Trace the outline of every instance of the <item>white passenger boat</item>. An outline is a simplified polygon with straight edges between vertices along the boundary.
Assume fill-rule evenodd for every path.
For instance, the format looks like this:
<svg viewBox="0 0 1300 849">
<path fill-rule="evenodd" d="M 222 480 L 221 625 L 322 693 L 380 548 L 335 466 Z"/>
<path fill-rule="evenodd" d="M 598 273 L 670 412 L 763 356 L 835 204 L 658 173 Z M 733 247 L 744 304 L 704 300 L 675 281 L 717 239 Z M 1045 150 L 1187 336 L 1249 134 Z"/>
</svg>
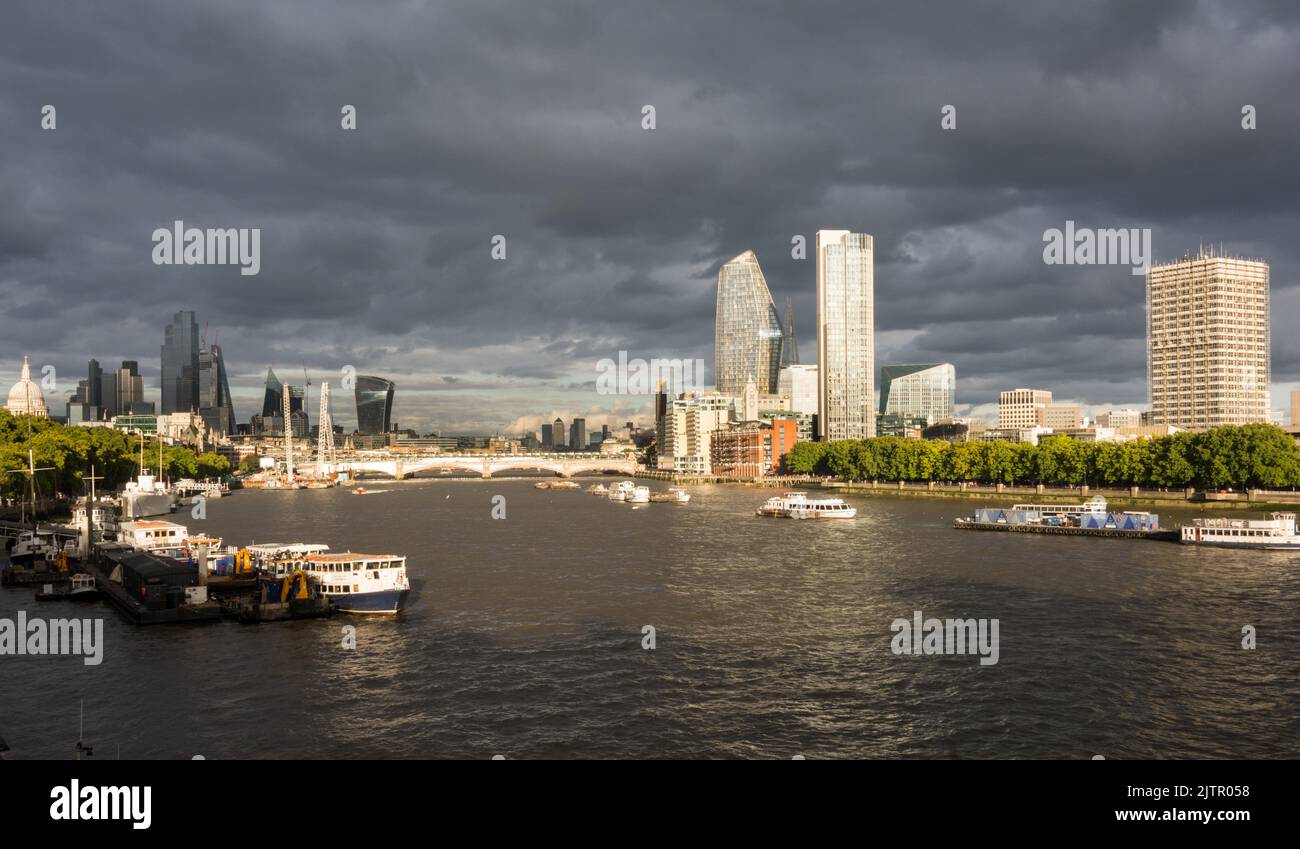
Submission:
<svg viewBox="0 0 1300 849">
<path fill-rule="evenodd" d="M 779 496 L 774 496 L 757 509 L 757 515 L 768 517 L 780 517 L 800 519 L 814 519 L 827 518 L 850 519 L 856 517 L 856 509 L 838 498 L 818 499 L 808 499 L 805 492 L 788 492 Z"/>
<path fill-rule="evenodd" d="M 118 529 L 118 541 L 123 544 L 161 556 L 181 557 L 188 547 L 189 541 L 188 527 L 180 524 L 162 520 L 141 520 L 121 522 Z"/>
<path fill-rule="evenodd" d="M 328 553 L 328 546 L 316 544 L 262 545 L 248 546 L 255 564 L 266 575 L 281 578 L 300 570 L 319 583 L 322 592 L 338 611 L 361 614 L 397 614 L 409 596 L 410 586 L 406 571 L 406 557 L 392 554 Z"/>
<path fill-rule="evenodd" d="M 1274 550 L 1300 550 L 1300 537 L 1296 528 L 1296 514 L 1278 512 L 1271 514 L 1271 519 L 1261 520 L 1226 518 L 1196 519 L 1189 525 L 1184 525 L 1181 530 L 1181 542 L 1186 544 L 1222 547 Z"/>
<path fill-rule="evenodd" d="M 609 487 L 601 483 L 596 483 L 589 490 L 590 493 L 597 496 L 608 496 L 610 491 Z"/>
<path fill-rule="evenodd" d="M 689 503 L 691 496 L 685 489 L 673 487 L 668 489 L 668 493 L 672 496 L 672 501 L 675 503 Z"/>
<path fill-rule="evenodd" d="M 627 501 L 634 491 L 637 486 L 631 481 L 623 481 L 610 488 L 608 498 L 612 501 Z"/>
<path fill-rule="evenodd" d="M 648 486 L 634 486 L 630 494 L 627 495 L 625 502 L 635 504 L 643 504 L 650 503 L 651 492 Z"/>
</svg>

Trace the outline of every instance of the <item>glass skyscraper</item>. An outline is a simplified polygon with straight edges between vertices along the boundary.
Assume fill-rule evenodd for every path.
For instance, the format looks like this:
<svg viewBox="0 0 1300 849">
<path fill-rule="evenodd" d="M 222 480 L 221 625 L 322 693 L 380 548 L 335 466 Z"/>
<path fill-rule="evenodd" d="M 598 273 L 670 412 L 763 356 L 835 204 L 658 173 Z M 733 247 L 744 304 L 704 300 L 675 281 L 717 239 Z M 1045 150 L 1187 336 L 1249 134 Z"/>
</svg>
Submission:
<svg viewBox="0 0 1300 849">
<path fill-rule="evenodd" d="M 395 382 L 382 378 L 371 376 L 356 376 L 355 393 L 357 413 L 357 431 L 364 434 L 378 434 L 387 433 L 390 429 Z"/>
<path fill-rule="evenodd" d="M 881 368 L 881 387 L 879 409 L 880 414 L 892 414 L 907 418 L 925 418 L 931 423 L 953 417 L 955 404 L 955 366 L 946 363 L 888 365 Z"/>
<path fill-rule="evenodd" d="M 161 413 L 168 414 L 179 412 L 188 413 L 198 408 L 199 394 L 198 376 L 199 334 L 194 311 L 178 311 L 165 329 L 164 342 L 161 348 Z"/>
<path fill-rule="evenodd" d="M 743 396 L 747 382 L 752 378 L 760 394 L 776 394 L 778 387 L 783 331 L 779 317 L 754 251 L 746 251 L 723 265 L 719 270 L 715 322 L 715 383 L 719 393 L 733 397 Z"/>
<path fill-rule="evenodd" d="M 263 420 L 282 415 L 282 400 L 283 386 L 274 373 L 273 369 L 268 368 L 265 385 L 262 413 Z"/>
<path fill-rule="evenodd" d="M 875 436 L 874 389 L 874 251 L 872 236 L 843 230 L 818 230 L 817 235 L 817 302 L 819 389 L 818 436 L 825 440 L 861 439 Z"/>
<path fill-rule="evenodd" d="M 222 350 L 219 345 L 213 345 L 209 351 L 199 351 L 199 412 L 211 432 L 221 435 L 229 435 L 235 433 L 236 429 L 235 417 Z"/>
</svg>

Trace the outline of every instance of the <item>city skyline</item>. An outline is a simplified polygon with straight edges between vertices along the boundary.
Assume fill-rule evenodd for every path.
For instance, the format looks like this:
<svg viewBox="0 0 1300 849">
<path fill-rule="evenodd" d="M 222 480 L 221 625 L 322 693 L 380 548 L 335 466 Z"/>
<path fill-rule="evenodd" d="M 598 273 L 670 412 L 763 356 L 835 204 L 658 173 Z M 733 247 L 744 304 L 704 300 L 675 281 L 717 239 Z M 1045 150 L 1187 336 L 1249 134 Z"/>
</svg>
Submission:
<svg viewBox="0 0 1300 849">
<path fill-rule="evenodd" d="M 1275 322 L 1300 308 L 1288 188 L 1299 174 L 1288 145 L 1300 123 L 1284 85 L 1299 65 L 1300 20 L 1208 3 L 1147 9 L 1121 29 L 1099 11 L 1066 5 L 1027 22 L 1010 7 L 882 17 L 845 14 L 835 32 L 805 32 L 793 10 L 757 10 L 758 44 L 717 43 L 714 13 L 690 7 L 651 23 L 616 5 L 578 21 L 590 38 L 524 76 L 496 61 L 520 26 L 541 46 L 569 39 L 538 11 L 431 17 L 432 45 L 351 8 L 317 6 L 309 34 L 283 21 L 263 20 L 256 61 L 231 69 L 207 39 L 168 41 L 158 58 L 185 70 L 165 77 L 121 64 L 70 49 L 86 25 L 129 52 L 144 35 L 116 19 L 65 17 L 37 8 L 0 34 L 15 85 L 0 95 L 12 168 L 0 174 L 0 285 L 10 302 L 0 359 L 11 381 L 23 354 L 72 376 L 88 361 L 138 360 L 147 389 L 160 383 L 152 349 L 160 322 L 183 308 L 221 328 L 238 420 L 255 413 L 268 364 L 330 380 L 345 366 L 390 377 L 402 387 L 393 417 L 422 431 L 513 432 L 555 417 L 647 421 L 650 397 L 598 397 L 593 364 L 615 352 L 711 360 L 713 283 L 723 262 L 745 249 L 758 253 L 774 300 L 792 299 L 809 362 L 815 290 L 811 242 L 818 227 L 844 227 L 876 236 L 877 362 L 954 362 L 961 372 L 958 411 L 994 418 L 998 391 L 1015 386 L 1051 386 L 1057 397 L 1096 407 L 1146 405 L 1143 282 L 1125 267 L 1043 265 L 1041 234 L 1070 220 L 1100 227 L 1151 227 L 1155 261 L 1175 260 L 1207 240 L 1270 261 Z M 263 262 L 255 278 L 227 266 L 154 266 L 148 234 L 180 218 L 197 226 L 262 227 Z M 1271 409 L 1282 409 L 1300 377 L 1300 340 L 1273 333 Z M 199 108 L 191 95 L 219 74 L 258 95 L 226 109 Z M 997 73 L 970 78 L 961 53 L 939 45 L 979 42 L 997 59 Z M 776 63 L 737 72 L 751 49 L 803 57 L 798 70 Z M 136 2 L 138 14 L 181 29 L 185 11 Z M 11 92 L 59 106 L 58 130 L 40 130 L 38 105 Z M 590 72 L 615 42 L 624 60 L 613 77 Z M 356 103 L 359 129 L 346 137 L 336 121 L 341 103 Z M 250 33 L 214 20 L 224 44 L 249 46 Z M 167 155 L 191 138 L 207 139 L 191 159 Z M 1259 130 L 1241 129 L 1245 103 L 1259 108 Z M 901 73 L 926 80 L 904 92 L 888 81 Z M 657 129 L 641 129 L 642 105 L 656 105 Z M 397 78 L 380 50 L 419 72 Z M 342 63 L 333 50 L 344 34 L 356 55 Z M 494 234 L 508 240 L 505 260 L 490 258 Z M 956 108 L 955 130 L 940 128 L 946 104 Z M 791 255 L 794 236 L 810 245 L 803 260 Z M 410 187 L 399 199 L 385 189 L 395 179 Z M 1230 57 L 1250 52 L 1249 72 Z"/>
</svg>

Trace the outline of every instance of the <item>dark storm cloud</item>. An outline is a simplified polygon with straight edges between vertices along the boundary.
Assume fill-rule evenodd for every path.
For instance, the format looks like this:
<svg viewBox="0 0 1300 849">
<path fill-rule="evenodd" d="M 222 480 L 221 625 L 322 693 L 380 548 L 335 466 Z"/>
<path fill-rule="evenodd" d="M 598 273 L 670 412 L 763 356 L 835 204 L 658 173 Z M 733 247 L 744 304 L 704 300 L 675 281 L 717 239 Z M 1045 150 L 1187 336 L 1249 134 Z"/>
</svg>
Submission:
<svg viewBox="0 0 1300 849">
<path fill-rule="evenodd" d="M 876 236 L 878 361 L 949 360 L 957 364 L 961 402 L 984 405 L 1002 388 L 1033 383 L 1088 403 L 1141 403 L 1145 394 L 1142 279 L 1121 268 L 1061 268 L 1042 264 L 1042 231 L 1071 219 L 1086 227 L 1152 227 L 1156 260 L 1180 256 L 1204 241 L 1272 262 L 1275 384 L 1300 379 L 1300 348 L 1285 331 L 1295 316 L 1299 116 L 1293 90 L 1300 71 L 1300 14 L 1292 3 L 746 3 L 421 3 L 236 2 L 199 6 L 159 2 L 9 3 L 0 15 L 0 294 L 5 300 L 0 357 L 10 373 L 23 353 L 78 375 L 87 357 L 139 359 L 147 378 L 155 378 L 162 325 L 176 309 L 195 309 L 226 350 L 244 418 L 255 409 L 267 365 L 296 381 L 304 362 L 318 383 L 347 366 L 397 379 L 399 420 L 421 427 L 493 429 L 531 415 L 580 414 L 613 402 L 589 392 L 598 359 L 612 356 L 711 357 L 716 268 L 745 249 L 756 250 L 780 310 L 791 297 L 805 361 L 815 356 L 813 259 L 791 259 L 791 237 L 825 227 L 858 229 Z M 261 227 L 262 273 L 248 278 L 229 267 L 153 266 L 149 234 L 179 218 L 196 227 Z M 58 130 L 39 130 L 40 107 L 58 106 Z M 342 105 L 358 107 L 358 131 L 339 129 Z M 1259 109 L 1259 130 L 1240 130 L 1244 103 Z M 957 106 L 957 131 L 939 130 L 942 105 Z M 640 129 L 642 105 L 657 107 L 657 130 Z M 506 236 L 507 259 L 491 259 L 491 238 Z M 621 416 L 644 399 L 618 399 Z"/>
</svg>

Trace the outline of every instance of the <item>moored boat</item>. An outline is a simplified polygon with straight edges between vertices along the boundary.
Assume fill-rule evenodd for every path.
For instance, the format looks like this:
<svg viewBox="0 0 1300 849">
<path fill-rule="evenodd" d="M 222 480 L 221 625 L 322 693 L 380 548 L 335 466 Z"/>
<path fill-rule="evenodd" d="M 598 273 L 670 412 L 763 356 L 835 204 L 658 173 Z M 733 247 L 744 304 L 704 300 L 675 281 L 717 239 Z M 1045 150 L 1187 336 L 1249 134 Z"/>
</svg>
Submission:
<svg viewBox="0 0 1300 849">
<path fill-rule="evenodd" d="M 612 501 L 627 501 L 637 486 L 631 481 L 624 480 L 609 489 L 608 498 Z"/>
<path fill-rule="evenodd" d="M 328 546 L 318 544 L 250 545 L 249 550 L 260 571 L 271 577 L 282 578 L 300 571 L 319 583 L 321 590 L 336 610 L 348 613 L 393 615 L 400 611 L 411 591 L 406 571 L 406 557 L 392 554 L 328 553 Z"/>
</svg>

